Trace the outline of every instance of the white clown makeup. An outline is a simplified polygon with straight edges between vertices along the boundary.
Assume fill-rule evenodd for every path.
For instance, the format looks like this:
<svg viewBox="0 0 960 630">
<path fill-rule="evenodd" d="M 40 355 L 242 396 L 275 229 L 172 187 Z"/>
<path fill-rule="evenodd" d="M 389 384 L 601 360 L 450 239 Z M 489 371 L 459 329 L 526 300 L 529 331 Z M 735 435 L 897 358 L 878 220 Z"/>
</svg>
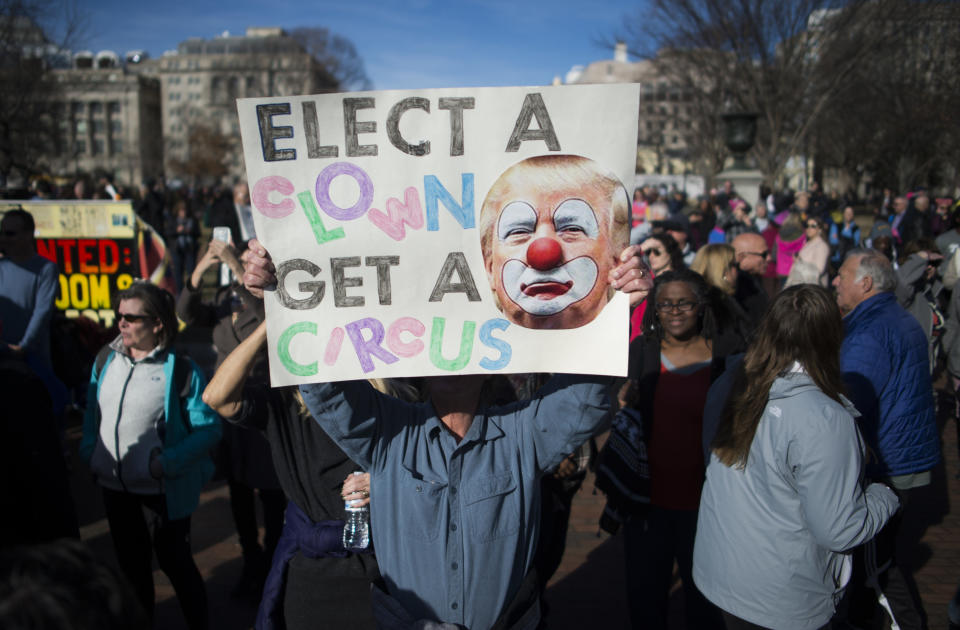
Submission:
<svg viewBox="0 0 960 630">
<path fill-rule="evenodd" d="M 498 221 L 496 231 L 497 240 L 506 245 L 523 247 L 524 258 L 513 257 L 505 261 L 501 270 L 501 282 L 505 295 L 524 311 L 532 316 L 548 316 L 557 314 L 588 296 L 596 285 L 599 275 L 598 265 L 588 254 L 565 259 L 564 244 L 597 240 L 600 231 L 595 212 L 585 200 L 571 197 L 559 203 L 552 213 L 552 225 L 543 227 L 538 224 L 538 214 L 531 205 L 524 201 L 513 201 L 504 206 Z"/>
<path fill-rule="evenodd" d="M 497 307 L 509 322 L 530 329 L 572 329 L 586 325 L 597 317 L 614 294 L 608 280 L 628 239 L 630 204 L 626 192 L 619 180 L 589 158 L 573 155 L 539 155 L 517 162 L 501 174 L 487 192 L 479 218 L 481 247 L 486 275 Z"/>
</svg>

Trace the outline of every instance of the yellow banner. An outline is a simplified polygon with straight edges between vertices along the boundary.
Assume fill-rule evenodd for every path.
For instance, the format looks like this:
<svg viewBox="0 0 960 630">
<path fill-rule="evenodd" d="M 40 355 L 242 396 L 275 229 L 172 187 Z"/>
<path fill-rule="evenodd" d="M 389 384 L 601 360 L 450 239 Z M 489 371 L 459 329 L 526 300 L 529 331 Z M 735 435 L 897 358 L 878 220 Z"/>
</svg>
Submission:
<svg viewBox="0 0 960 630">
<path fill-rule="evenodd" d="M 134 238 L 135 226 L 134 212 L 130 201 L 110 201 L 100 200 L 92 201 L 56 200 L 54 201 L 10 201 L 0 202 L 0 214 L 12 209 L 20 207 L 31 213 L 35 221 L 37 238 L 85 237 L 92 238 Z"/>
</svg>

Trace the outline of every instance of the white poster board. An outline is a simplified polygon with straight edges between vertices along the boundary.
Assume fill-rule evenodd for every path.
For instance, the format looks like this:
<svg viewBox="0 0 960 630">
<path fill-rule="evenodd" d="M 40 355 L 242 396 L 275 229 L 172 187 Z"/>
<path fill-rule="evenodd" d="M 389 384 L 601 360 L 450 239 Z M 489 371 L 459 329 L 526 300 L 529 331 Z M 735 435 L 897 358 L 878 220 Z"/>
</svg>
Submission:
<svg viewBox="0 0 960 630">
<path fill-rule="evenodd" d="M 633 182 L 639 100 L 637 85 L 616 85 L 395 91 L 239 99 L 238 110 L 256 231 L 278 268 L 278 288 L 265 294 L 271 379 L 274 385 L 380 377 L 526 372 L 562 372 L 626 375 L 628 340 L 628 299 L 608 289 L 607 274 L 628 239 L 630 199 L 622 182 Z"/>
</svg>

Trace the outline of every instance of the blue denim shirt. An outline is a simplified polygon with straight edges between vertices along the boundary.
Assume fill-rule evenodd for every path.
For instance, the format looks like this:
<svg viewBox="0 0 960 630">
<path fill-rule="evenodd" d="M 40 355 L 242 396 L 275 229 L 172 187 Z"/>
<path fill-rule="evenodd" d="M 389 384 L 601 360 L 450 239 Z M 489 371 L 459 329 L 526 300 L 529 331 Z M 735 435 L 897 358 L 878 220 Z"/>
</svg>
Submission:
<svg viewBox="0 0 960 630">
<path fill-rule="evenodd" d="M 347 455 L 371 474 L 371 510 L 372 532 L 380 569 L 389 593 L 415 618 L 455 623 L 477 630 L 490 627 L 516 592 L 532 564 L 539 533 L 539 477 L 603 427 L 609 418 L 612 378 L 558 374 L 532 400 L 479 411 L 460 444 L 442 424 L 430 403 L 412 404 L 378 393 L 365 381 L 305 385 L 300 388 L 310 412 Z"/>
</svg>

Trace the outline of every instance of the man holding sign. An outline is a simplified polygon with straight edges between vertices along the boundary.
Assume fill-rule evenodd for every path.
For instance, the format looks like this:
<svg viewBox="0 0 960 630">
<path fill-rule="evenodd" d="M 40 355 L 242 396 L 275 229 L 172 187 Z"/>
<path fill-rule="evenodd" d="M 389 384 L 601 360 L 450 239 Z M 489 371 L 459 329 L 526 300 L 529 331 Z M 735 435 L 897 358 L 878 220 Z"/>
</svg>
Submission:
<svg viewBox="0 0 960 630">
<path fill-rule="evenodd" d="M 558 374 L 532 400 L 501 407 L 486 407 L 483 399 L 484 375 L 434 377 L 427 379 L 430 403 L 410 404 L 375 392 L 365 380 L 303 385 L 301 391 L 311 413 L 340 447 L 371 475 L 372 532 L 384 583 L 373 592 L 374 613 L 381 628 L 424 627 L 417 622 L 439 622 L 443 628 L 536 628 L 541 619 L 536 576 L 532 571 L 539 524 L 539 477 L 602 427 L 610 412 L 612 378 Z M 643 299 L 651 286 L 649 274 L 641 265 L 636 246 L 625 249 L 602 285 L 628 293 L 633 306 Z M 253 291 L 276 284 L 273 265 L 265 249 L 254 239 L 245 255 L 244 283 Z"/>
</svg>

